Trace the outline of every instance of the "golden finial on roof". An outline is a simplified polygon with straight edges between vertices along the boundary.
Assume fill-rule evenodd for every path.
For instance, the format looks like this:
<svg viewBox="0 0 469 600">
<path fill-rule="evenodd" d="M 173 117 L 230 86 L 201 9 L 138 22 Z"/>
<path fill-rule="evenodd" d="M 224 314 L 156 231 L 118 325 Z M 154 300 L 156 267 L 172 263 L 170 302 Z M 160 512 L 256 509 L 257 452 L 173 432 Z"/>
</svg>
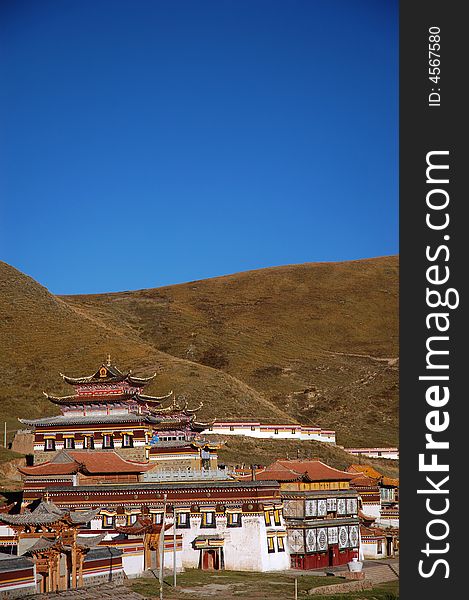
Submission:
<svg viewBox="0 0 469 600">
<path fill-rule="evenodd" d="M 107 366 L 111 366 L 111 356 L 112 355 L 108 354 L 107 359 Z"/>
</svg>

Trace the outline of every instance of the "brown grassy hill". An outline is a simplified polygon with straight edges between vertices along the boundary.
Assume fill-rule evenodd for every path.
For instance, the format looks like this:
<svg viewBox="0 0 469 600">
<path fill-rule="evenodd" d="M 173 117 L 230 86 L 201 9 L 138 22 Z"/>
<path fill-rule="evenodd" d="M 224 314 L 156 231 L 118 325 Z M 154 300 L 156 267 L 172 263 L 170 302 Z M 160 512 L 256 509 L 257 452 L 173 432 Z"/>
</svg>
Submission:
<svg viewBox="0 0 469 600">
<path fill-rule="evenodd" d="M 359 458 L 349 454 L 334 444 L 323 443 L 315 441 L 308 441 L 265 439 L 258 439 L 241 436 L 231 436 L 212 435 L 208 437 L 216 441 L 222 441 L 223 445 L 218 454 L 220 462 L 231 466 L 240 465 L 248 466 L 252 464 L 269 465 L 279 459 L 318 459 L 335 468 L 345 470 L 352 464 L 360 462 Z M 375 459 L 367 458 L 360 461 L 372 466 L 384 475 L 395 478 L 399 478 L 399 461 L 384 459 Z"/>
<path fill-rule="evenodd" d="M 306 264 L 265 269 L 161 288 L 109 294 L 62 297 L 62 303 L 111 331 L 142 344 L 183 360 L 195 370 L 203 364 L 219 373 L 232 375 L 278 407 L 278 412 L 271 415 L 273 420 L 286 413 L 293 419 L 336 429 L 339 443 L 345 445 L 395 445 L 398 440 L 398 256 L 337 263 Z M 235 396 L 215 396 L 209 407 L 213 415 L 219 417 L 264 415 L 248 402 L 238 403 Z M 81 350 L 82 364 L 76 363 L 79 373 L 93 361 Z M 125 361 L 134 350 L 126 349 Z M 136 355 L 133 364 L 138 364 L 140 355 Z M 70 340 L 77 333 L 69 331 Z"/>
<path fill-rule="evenodd" d="M 62 383 L 59 372 L 75 375 L 91 373 L 110 353 L 122 369 L 133 368 L 136 374 L 160 371 L 159 375 L 147 392 L 158 394 L 174 389 L 177 394 L 185 395 L 195 404 L 200 399 L 205 402 L 205 416 L 211 416 L 223 403 L 225 416 L 234 417 L 240 413 L 253 418 L 260 416 L 268 419 L 273 413 L 276 419 L 288 419 L 286 413 L 269 403 L 262 394 L 225 372 L 187 360 L 171 356 L 158 350 L 149 340 L 145 340 L 124 323 L 110 319 L 106 322 L 94 318 L 93 313 L 82 310 L 78 305 L 55 297 L 37 282 L 8 265 L 0 262 L 0 422 L 7 421 L 10 432 L 20 427 L 16 417 L 36 417 L 54 413 L 55 407 L 42 396 L 43 389 L 53 393 L 70 393 L 71 388 Z"/>
</svg>

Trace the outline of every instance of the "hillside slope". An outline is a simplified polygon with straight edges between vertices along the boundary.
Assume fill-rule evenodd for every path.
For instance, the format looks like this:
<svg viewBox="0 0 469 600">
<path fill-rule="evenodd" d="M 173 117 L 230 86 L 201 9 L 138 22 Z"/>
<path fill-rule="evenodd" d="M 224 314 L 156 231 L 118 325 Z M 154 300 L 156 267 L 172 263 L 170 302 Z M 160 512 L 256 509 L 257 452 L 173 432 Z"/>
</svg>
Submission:
<svg viewBox="0 0 469 600">
<path fill-rule="evenodd" d="M 287 414 L 267 401 L 262 394 L 227 373 L 161 352 L 149 341 L 144 340 L 125 324 L 99 321 L 85 311 L 54 296 L 38 283 L 5 263 L 0 262 L 0 421 L 6 420 L 10 432 L 20 427 L 16 417 L 36 417 L 57 412 L 56 408 L 43 397 L 43 390 L 57 394 L 70 393 L 71 388 L 63 384 L 58 372 L 76 375 L 91 373 L 111 353 L 117 365 L 123 369 L 132 368 L 136 374 L 146 374 L 158 371 L 159 375 L 147 389 L 149 393 L 164 393 L 173 388 L 178 395 L 185 395 L 194 405 L 201 399 L 205 404 L 202 416 L 210 418 L 219 406 L 222 398 L 226 416 L 236 417 L 239 412 L 252 418 L 258 417 L 288 419 Z"/>
<path fill-rule="evenodd" d="M 339 443 L 345 445 L 395 445 L 398 441 L 398 256 L 357 261 L 295 265 L 266 269 L 154 289 L 109 294 L 62 297 L 63 304 L 110 329 L 149 347 L 186 361 L 195 369 L 199 364 L 211 367 L 217 372 L 235 377 L 275 405 L 279 410 L 269 418 L 276 419 L 285 412 L 292 419 L 337 429 Z M 221 396 L 209 405 L 214 417 L 227 418 L 236 414 L 241 419 L 256 413 L 257 408 L 242 403 L 235 406 L 235 414 L 231 400 Z M 263 418 L 260 409 L 256 416 Z"/>
</svg>

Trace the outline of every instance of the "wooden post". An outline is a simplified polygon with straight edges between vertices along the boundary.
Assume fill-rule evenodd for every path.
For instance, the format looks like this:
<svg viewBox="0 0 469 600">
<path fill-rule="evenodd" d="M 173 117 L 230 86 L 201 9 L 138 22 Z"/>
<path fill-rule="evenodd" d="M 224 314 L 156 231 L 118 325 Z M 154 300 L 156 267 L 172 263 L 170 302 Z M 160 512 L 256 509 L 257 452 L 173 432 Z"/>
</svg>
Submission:
<svg viewBox="0 0 469 600">
<path fill-rule="evenodd" d="M 72 576 L 71 587 L 72 589 L 76 589 L 77 585 L 77 566 L 76 545 L 75 540 L 72 545 L 71 553 L 72 567 Z"/>
<path fill-rule="evenodd" d="M 79 572 L 79 587 L 83 587 L 83 570 L 84 554 L 80 553 Z"/>
<path fill-rule="evenodd" d="M 58 554 L 56 569 L 57 586 L 57 590 L 60 590 L 61 588 L 61 573 L 60 569 L 61 563 L 61 553 Z"/>
<path fill-rule="evenodd" d="M 294 584 L 295 594 L 295 600 L 298 600 L 298 580 L 295 576 Z"/>
<path fill-rule="evenodd" d="M 148 553 L 149 555 L 148 533 L 144 533 L 144 570 L 147 570 L 149 567 L 149 558 Z"/>
<path fill-rule="evenodd" d="M 167 493 L 164 494 L 163 511 L 160 536 L 159 543 L 159 555 L 160 559 L 159 572 L 160 592 L 159 596 L 161 600 L 163 600 L 163 585 L 164 583 L 163 578 L 164 556 L 164 535 L 165 527 L 166 511 Z"/>
<path fill-rule="evenodd" d="M 54 584 L 55 584 L 55 580 L 54 575 L 55 571 L 53 561 L 53 559 L 51 555 L 49 555 L 48 560 L 49 564 L 48 565 L 48 591 L 51 592 L 55 591 Z"/>
<path fill-rule="evenodd" d="M 177 584 L 176 561 L 177 554 L 176 553 L 176 545 L 177 541 L 176 530 L 176 512 L 175 505 L 173 505 L 173 587 L 176 588 Z"/>
</svg>

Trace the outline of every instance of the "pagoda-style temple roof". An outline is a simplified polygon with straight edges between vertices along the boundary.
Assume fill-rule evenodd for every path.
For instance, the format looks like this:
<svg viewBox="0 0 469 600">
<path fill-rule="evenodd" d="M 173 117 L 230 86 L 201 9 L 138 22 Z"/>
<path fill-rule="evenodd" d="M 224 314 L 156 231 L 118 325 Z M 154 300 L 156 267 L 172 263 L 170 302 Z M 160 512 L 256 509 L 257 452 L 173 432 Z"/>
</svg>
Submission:
<svg viewBox="0 0 469 600">
<path fill-rule="evenodd" d="M 124 373 L 112 363 L 109 356 L 107 361 L 101 365 L 97 371 L 91 375 L 83 377 L 70 377 L 62 374 L 64 381 L 76 387 L 74 395 L 56 396 L 43 392 L 49 401 L 60 406 L 62 415 L 34 419 L 19 419 L 24 425 L 35 427 L 71 427 L 85 425 L 129 424 L 150 425 L 160 425 L 160 429 L 168 429 L 172 426 L 179 426 L 182 422 L 185 428 L 189 427 L 194 433 L 199 433 L 211 426 L 214 421 L 205 423 L 196 420 L 196 414 L 203 407 L 203 403 L 190 408 L 184 396 L 177 398 L 173 391 L 161 396 L 142 394 L 143 387 L 155 377 L 156 373 L 148 377 L 134 377 L 130 371 Z"/>
<path fill-rule="evenodd" d="M 110 355 L 107 361 L 100 366 L 96 372 L 88 376 L 76 377 L 71 377 L 61 373 L 63 380 L 70 385 L 80 385 L 98 383 L 117 383 L 125 381 L 137 387 L 142 387 L 146 385 L 155 378 L 156 373 L 153 374 L 147 377 L 137 377 L 133 375 L 131 370 L 123 372 L 116 366 L 111 364 Z"/>
<path fill-rule="evenodd" d="M 107 404 L 110 400 L 113 403 L 127 402 L 136 394 L 130 393 L 113 394 L 111 398 L 106 397 L 105 399 L 94 396 L 87 396 L 83 394 L 78 394 L 62 396 L 57 396 L 51 395 L 46 392 L 43 392 L 44 396 L 52 403 L 60 405 L 71 405 L 94 404 L 100 404 L 105 400 Z"/>
<path fill-rule="evenodd" d="M 42 536 L 40 536 L 33 545 L 29 547 L 25 553 L 25 555 L 29 555 L 33 556 L 37 554 L 41 554 L 52 549 L 65 549 L 69 548 L 69 544 L 64 544 L 60 535 L 53 538 Z M 102 534 L 86 536 L 84 535 L 77 535 L 76 540 L 77 547 L 87 550 L 97 547 L 100 542 L 106 537 L 107 533 L 106 532 Z"/>
<path fill-rule="evenodd" d="M 159 424 L 161 419 L 150 415 L 130 413 L 122 413 L 124 414 L 106 415 L 95 415 L 83 416 L 79 415 L 75 416 L 61 415 L 31 420 L 27 419 L 19 419 L 19 421 L 27 425 L 32 426 L 88 425 L 101 424 L 137 423 Z"/>
<path fill-rule="evenodd" d="M 52 525 L 59 522 L 64 521 L 70 524 L 81 525 L 86 524 L 100 512 L 100 508 L 84 512 L 80 511 L 72 511 L 63 510 L 56 506 L 53 502 L 42 499 L 36 508 L 32 511 L 28 510 L 20 514 L 0 514 L 0 521 L 13 526 L 33 526 Z"/>
</svg>

